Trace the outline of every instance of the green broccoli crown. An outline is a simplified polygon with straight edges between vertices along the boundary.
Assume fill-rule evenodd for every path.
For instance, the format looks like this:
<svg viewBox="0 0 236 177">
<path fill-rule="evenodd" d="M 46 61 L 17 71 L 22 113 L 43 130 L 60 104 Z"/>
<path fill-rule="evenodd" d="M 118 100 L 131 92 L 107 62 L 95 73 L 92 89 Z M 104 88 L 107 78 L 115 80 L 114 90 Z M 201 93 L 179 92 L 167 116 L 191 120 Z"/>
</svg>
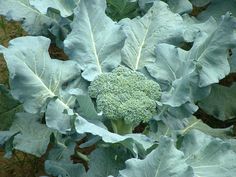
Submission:
<svg viewBox="0 0 236 177">
<path fill-rule="evenodd" d="M 153 81 L 146 78 L 143 74 L 129 69 L 125 67 L 118 67 L 110 73 L 105 73 L 98 76 L 91 84 L 88 89 L 89 94 L 92 98 L 96 98 L 97 107 L 98 111 L 102 111 L 104 116 L 109 119 L 115 120 L 122 119 L 128 124 L 137 124 L 141 122 L 141 121 L 145 122 L 152 118 L 156 111 L 156 100 L 160 100 L 161 93 L 159 84 Z"/>
</svg>

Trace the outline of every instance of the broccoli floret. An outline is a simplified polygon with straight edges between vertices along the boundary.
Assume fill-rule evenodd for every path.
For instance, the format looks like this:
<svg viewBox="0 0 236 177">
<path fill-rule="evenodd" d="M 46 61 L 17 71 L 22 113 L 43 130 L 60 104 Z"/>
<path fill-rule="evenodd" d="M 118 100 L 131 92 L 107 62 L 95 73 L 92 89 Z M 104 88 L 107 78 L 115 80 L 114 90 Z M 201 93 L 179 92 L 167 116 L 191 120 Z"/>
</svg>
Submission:
<svg viewBox="0 0 236 177">
<path fill-rule="evenodd" d="M 92 82 L 88 89 L 88 92 L 91 98 L 96 98 L 97 107 L 98 111 L 103 113 L 104 117 L 111 120 L 111 124 L 114 132 L 120 134 L 125 134 L 132 133 L 132 130 L 141 122 L 146 122 L 152 118 L 156 113 L 156 101 L 160 99 L 161 93 L 159 84 L 153 81 L 146 78 L 143 74 L 129 69 L 122 66 L 115 69 L 110 73 L 105 73 L 100 75 Z"/>
</svg>

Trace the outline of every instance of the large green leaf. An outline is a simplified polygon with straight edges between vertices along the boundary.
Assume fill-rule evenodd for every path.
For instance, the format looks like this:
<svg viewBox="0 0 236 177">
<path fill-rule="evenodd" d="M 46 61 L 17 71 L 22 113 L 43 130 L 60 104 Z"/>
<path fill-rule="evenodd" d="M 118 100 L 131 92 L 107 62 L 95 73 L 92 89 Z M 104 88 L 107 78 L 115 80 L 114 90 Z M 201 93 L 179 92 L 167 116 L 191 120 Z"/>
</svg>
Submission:
<svg viewBox="0 0 236 177">
<path fill-rule="evenodd" d="M 108 148 L 98 148 L 94 151 L 93 151 L 89 157 L 89 170 L 87 173 L 86 177 L 106 177 L 110 175 L 117 176 L 119 171 L 120 170 L 124 168 L 125 168 L 125 161 L 131 157 L 131 155 L 124 149 L 120 148 L 114 148 L 110 147 Z"/>
<path fill-rule="evenodd" d="M 216 118 L 224 121 L 229 119 L 236 118 L 236 106 L 235 102 L 236 98 L 236 84 L 235 82 L 232 86 L 228 87 L 227 87 L 220 85 L 214 85 L 209 96 L 199 102 L 199 106 L 207 113 L 214 116 Z"/>
<path fill-rule="evenodd" d="M 53 8 L 59 10 L 62 17 L 67 17 L 72 15 L 73 13 L 73 11 L 77 4 L 79 0 L 55 0 L 45 1 L 29 0 L 30 4 L 43 14 L 47 14 L 48 7 L 49 8 Z"/>
<path fill-rule="evenodd" d="M 192 167 L 194 172 L 194 176 L 218 177 L 234 177 L 236 172 L 236 153 L 232 149 L 231 145 L 221 140 L 207 135 L 197 130 L 189 132 L 186 136 L 185 134 L 184 138 L 182 142 L 180 150 L 184 152 L 185 158 L 185 162 Z"/>
<path fill-rule="evenodd" d="M 198 76 L 194 73 L 195 69 L 194 63 L 190 60 L 188 60 L 186 56 L 188 52 L 174 46 L 167 44 L 158 44 L 156 51 L 156 59 L 155 63 L 151 63 L 145 66 L 149 72 L 160 84 L 163 91 L 161 101 L 162 105 L 157 107 L 159 111 L 155 119 L 164 121 L 168 126 L 175 129 L 184 128 L 186 125 L 185 118 L 189 118 L 197 109 L 197 106 L 192 103 L 208 95 L 210 90 L 208 87 L 202 88 L 198 88 Z"/>
<path fill-rule="evenodd" d="M 204 31 L 202 31 L 195 41 L 193 46 L 190 51 L 186 51 L 167 44 L 158 44 L 156 51 L 156 58 L 155 63 L 148 64 L 147 68 L 150 74 L 162 84 L 162 87 L 169 92 L 163 94 L 162 103 L 177 107 L 189 101 L 196 101 L 208 95 L 210 90 L 206 86 L 210 85 L 217 82 L 228 74 L 230 70 L 229 64 L 227 60 L 227 50 L 234 46 L 236 43 L 236 37 L 233 30 L 236 28 L 236 19 L 227 14 L 226 14 L 223 19 L 221 24 L 213 31 L 210 29 L 208 34 Z"/>
<path fill-rule="evenodd" d="M 183 23 L 182 17 L 170 11 L 167 4 L 163 2 L 159 1 L 154 3 L 154 5 L 149 10 L 147 14 L 141 18 L 139 17 L 135 18 L 131 20 L 129 19 L 125 19 L 120 22 L 123 26 L 125 32 L 127 36 L 124 47 L 122 50 L 122 59 L 123 63 L 129 67 L 134 70 L 142 69 L 146 64 L 151 63 L 155 61 L 154 50 L 157 44 L 164 42 L 175 44 L 177 44 L 182 41 Z"/>
<path fill-rule="evenodd" d="M 152 63 L 146 65 L 146 67 L 152 77 L 158 80 L 162 87 L 163 92 L 161 101 L 164 105 L 159 108 L 159 113 L 158 118 L 162 120 L 172 127 L 179 121 L 183 120 L 187 116 L 182 116 L 179 114 L 183 111 L 190 116 L 193 112 L 197 110 L 192 104 L 197 101 L 207 96 L 210 92 L 210 84 L 218 82 L 228 74 L 230 70 L 229 64 L 227 60 L 227 50 L 236 45 L 236 37 L 234 32 L 236 23 L 236 19 L 228 14 L 226 14 L 221 22 L 215 30 L 210 29 L 206 31 L 200 31 L 197 36 L 192 48 L 188 51 L 185 51 L 168 44 L 157 44 L 156 60 Z M 188 105 L 188 109 L 182 109 L 184 105 Z M 171 109 L 173 113 L 169 113 Z"/>
<path fill-rule="evenodd" d="M 10 80 L 11 92 L 14 98 L 22 102 L 24 107 L 27 112 L 32 113 L 36 113 L 41 111 L 45 111 L 45 106 L 47 103 L 49 98 L 51 99 L 57 96 L 56 104 L 58 104 L 53 107 L 60 107 L 62 113 L 64 109 L 69 109 L 70 106 L 73 107 L 76 98 L 69 93 L 69 90 L 73 88 L 79 87 L 83 81 L 80 75 L 80 71 L 79 67 L 77 63 L 73 61 L 61 61 L 54 59 L 53 61 L 50 57 L 48 53 L 48 48 L 50 43 L 49 39 L 42 37 L 21 37 L 11 41 L 9 47 L 3 50 L 3 52 L 10 74 Z M 59 130 L 63 129 L 67 129 L 67 127 L 58 127 L 53 124 L 46 124 L 50 127 L 55 128 Z M 47 120 L 56 119 L 59 121 L 62 119 L 55 117 L 51 117 L 49 113 L 45 115 Z M 65 121 L 69 122 L 69 118 L 67 115 L 67 119 Z M 50 110 L 50 104 L 48 108 Z"/>
<path fill-rule="evenodd" d="M 76 60 L 80 65 L 80 66 L 83 71 L 82 75 L 86 80 L 91 81 L 98 75 L 104 72 L 110 71 L 119 65 L 121 59 L 120 55 L 120 51 L 122 47 L 124 42 L 125 37 L 120 28 L 122 28 L 105 15 L 106 4 L 105 0 L 81 0 L 78 6 L 75 10 L 75 15 L 74 20 L 72 24 L 72 32 L 69 34 L 64 43 L 65 47 L 65 51 L 72 60 Z"/>
<path fill-rule="evenodd" d="M 138 159 L 130 159 L 126 161 L 126 169 L 120 171 L 120 175 L 117 177 L 173 177 L 193 177 L 193 172 L 192 168 L 187 165 L 184 160 L 184 156 L 183 153 L 175 148 L 173 140 L 170 139 L 165 137 L 162 137 L 159 143 L 159 146 L 149 154 L 146 158 L 142 160 Z"/>
<path fill-rule="evenodd" d="M 109 132 L 108 130 L 103 127 L 101 127 L 89 122 L 83 118 L 79 116 L 78 115 L 75 121 L 75 128 L 77 132 L 77 133 L 81 134 L 88 133 L 95 135 L 100 136 L 104 142 L 112 144 L 117 143 L 119 143 L 123 145 L 129 149 L 135 154 L 145 154 L 148 149 L 155 145 L 155 142 L 146 136 L 141 134 L 128 134 L 123 136 L 113 133 Z"/>
<path fill-rule="evenodd" d="M 0 84 L 0 119 L 1 123 L 0 126 L 0 130 L 7 130 L 11 125 L 14 119 L 15 115 L 15 113 L 19 112 L 23 110 L 22 106 L 19 102 L 15 100 L 9 92 L 4 86 Z"/>
<path fill-rule="evenodd" d="M 199 76 L 199 86 L 202 87 L 207 86 L 211 84 L 216 83 L 221 79 L 225 77 L 230 71 L 229 64 L 227 60 L 227 50 L 235 47 L 236 43 L 236 36 L 235 32 L 236 26 L 236 18 L 227 13 L 228 14 L 224 15 L 221 22 L 215 31 L 211 35 L 207 36 L 201 35 L 195 42 L 193 46 L 188 55 L 188 58 L 196 62 L 196 71 Z"/>
<path fill-rule="evenodd" d="M 157 59 L 156 59 L 155 63 L 147 65 L 147 68 L 151 75 L 157 79 L 161 85 L 163 91 L 167 91 L 162 94 L 162 98 L 161 102 L 167 105 L 174 107 L 178 107 L 187 102 L 190 102 L 198 100 L 208 95 L 210 91 L 208 87 L 203 88 L 199 88 L 198 83 L 198 78 L 194 71 L 196 70 L 194 62 L 186 57 L 188 52 L 176 47 L 172 45 L 164 44 L 158 44 L 156 51 L 156 55 Z"/>
<path fill-rule="evenodd" d="M 42 156 L 46 151 L 49 143 L 50 141 L 50 136 L 52 132 L 47 126 L 42 124 L 39 122 L 40 116 L 26 113 L 17 113 L 17 118 L 13 123 L 10 129 L 10 132 L 21 132 L 15 136 L 13 142 L 13 148 L 22 151 L 26 153 L 32 154 L 38 157 Z"/>
<path fill-rule="evenodd" d="M 214 138 L 201 132 L 197 130 L 192 130 L 182 137 L 177 143 L 179 149 L 178 151 L 174 145 L 173 140 L 165 137 L 161 137 L 159 146 L 149 154 L 146 158 L 142 160 L 138 159 L 131 159 L 126 162 L 126 169 L 120 171 L 119 177 L 126 177 L 134 176 L 141 177 L 145 176 L 152 177 L 163 177 L 169 176 L 192 177 L 198 176 L 211 177 L 235 177 L 236 165 L 235 163 L 236 159 L 236 154 L 233 150 L 231 144 L 217 138 Z"/>
</svg>

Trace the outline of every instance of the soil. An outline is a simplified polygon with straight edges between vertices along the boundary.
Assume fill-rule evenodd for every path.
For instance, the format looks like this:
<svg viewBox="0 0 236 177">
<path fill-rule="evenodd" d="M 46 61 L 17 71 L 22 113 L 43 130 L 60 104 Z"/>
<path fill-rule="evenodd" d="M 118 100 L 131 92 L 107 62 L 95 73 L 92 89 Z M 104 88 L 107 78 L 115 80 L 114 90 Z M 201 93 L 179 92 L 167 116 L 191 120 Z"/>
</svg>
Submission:
<svg viewBox="0 0 236 177">
<path fill-rule="evenodd" d="M 38 158 L 34 156 L 20 152 L 15 152 L 13 156 L 9 159 L 3 158 L 4 154 L 3 150 L 1 148 L 0 151 L 0 177 L 37 177 L 41 176 L 46 175 L 43 169 L 44 169 L 44 163 L 43 158 Z"/>
</svg>

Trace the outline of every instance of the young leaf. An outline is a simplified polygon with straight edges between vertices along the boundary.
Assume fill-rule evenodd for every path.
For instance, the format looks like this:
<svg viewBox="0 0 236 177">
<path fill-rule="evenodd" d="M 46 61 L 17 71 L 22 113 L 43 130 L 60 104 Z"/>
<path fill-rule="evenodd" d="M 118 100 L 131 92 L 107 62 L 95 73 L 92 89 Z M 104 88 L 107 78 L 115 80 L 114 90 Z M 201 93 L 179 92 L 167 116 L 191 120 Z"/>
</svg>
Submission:
<svg viewBox="0 0 236 177">
<path fill-rule="evenodd" d="M 114 20 L 118 21 L 124 18 L 133 18 L 139 15 L 140 15 L 140 10 L 137 1 L 123 0 L 118 1 L 116 0 L 107 0 L 107 6 L 106 13 Z"/>
</svg>

